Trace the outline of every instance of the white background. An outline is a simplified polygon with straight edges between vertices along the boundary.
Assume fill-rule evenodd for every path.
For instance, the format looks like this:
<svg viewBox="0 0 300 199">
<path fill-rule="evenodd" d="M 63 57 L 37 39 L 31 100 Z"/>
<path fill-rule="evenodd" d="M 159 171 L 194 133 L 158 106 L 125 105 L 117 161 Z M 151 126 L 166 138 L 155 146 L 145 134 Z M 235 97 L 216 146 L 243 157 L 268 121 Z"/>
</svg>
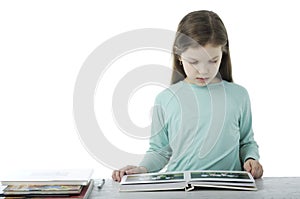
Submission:
<svg viewBox="0 0 300 199">
<path fill-rule="evenodd" d="M 105 41 L 118 34 L 138 28 L 163 28 L 175 31 L 181 18 L 189 12 L 202 9 L 212 10 L 219 14 L 227 28 L 230 40 L 230 47 L 233 66 L 233 75 L 235 82 L 247 88 L 252 102 L 253 124 L 256 140 L 260 146 L 261 162 L 264 166 L 265 176 L 300 176 L 298 154 L 300 150 L 299 138 L 299 118 L 300 104 L 298 75 L 299 69 L 298 56 L 300 44 L 298 22 L 300 15 L 296 1 L 253 1 L 249 2 L 219 1 L 164 1 L 160 0 L 144 1 L 64 1 L 60 0 L 44 1 L 37 0 L 19 1 L 12 0 L 0 2 L 0 172 L 5 173 L 8 169 L 19 168 L 80 168 L 85 167 L 94 168 L 97 176 L 109 177 L 112 170 L 98 162 L 90 155 L 80 141 L 73 118 L 73 92 L 76 78 L 84 61 L 93 50 Z M 155 88 L 153 92 L 139 90 L 130 102 L 129 113 L 136 124 L 142 126 L 149 121 L 149 108 L 154 96 L 160 90 Z M 112 121 L 107 123 L 114 130 L 109 139 L 116 146 L 130 152 L 143 153 L 147 148 L 147 141 L 131 140 L 129 145 L 119 137 L 122 133 Z M 143 55 L 132 58 L 135 64 L 149 64 L 149 60 L 142 59 Z M 99 117 L 111 117 L 110 112 L 106 113 L 97 110 L 97 103 L 94 110 Z M 99 99 L 99 95 L 107 95 L 106 90 L 98 90 L 95 99 Z M 141 120 L 135 115 L 147 115 Z M 145 106 L 135 102 L 144 100 Z M 165 55 L 168 64 L 170 58 Z M 154 55 L 152 60 L 157 60 Z"/>
</svg>

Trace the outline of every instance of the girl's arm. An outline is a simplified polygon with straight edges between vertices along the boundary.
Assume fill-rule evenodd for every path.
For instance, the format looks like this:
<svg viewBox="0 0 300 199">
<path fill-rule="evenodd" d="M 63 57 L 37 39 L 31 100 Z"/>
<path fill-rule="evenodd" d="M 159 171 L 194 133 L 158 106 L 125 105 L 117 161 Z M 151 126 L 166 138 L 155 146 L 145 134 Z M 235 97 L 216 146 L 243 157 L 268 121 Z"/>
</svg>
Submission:
<svg viewBox="0 0 300 199">
<path fill-rule="evenodd" d="M 262 165 L 258 162 L 259 157 L 258 146 L 254 139 L 254 134 L 252 128 L 252 118 L 250 100 L 248 94 L 246 90 L 240 122 L 240 155 L 241 161 L 245 170 L 251 173 L 254 178 L 260 178 L 263 174 L 263 169 Z"/>
<path fill-rule="evenodd" d="M 252 117 L 250 101 L 249 96 L 246 90 L 245 91 L 245 96 L 243 100 L 243 106 L 241 111 L 240 126 L 240 157 L 243 164 L 247 159 L 251 158 L 257 160 L 259 159 L 259 155 L 258 146 L 255 140 L 254 139 L 254 134 L 252 128 Z"/>
<path fill-rule="evenodd" d="M 148 172 L 156 172 L 160 170 L 165 167 L 165 166 L 168 162 L 172 154 L 172 151 L 169 145 L 168 132 L 167 123 L 165 117 L 165 112 L 163 107 L 159 101 L 160 100 L 156 99 L 156 104 L 153 109 L 152 121 L 151 130 L 150 146 L 143 159 L 139 166 L 146 167 Z"/>
</svg>

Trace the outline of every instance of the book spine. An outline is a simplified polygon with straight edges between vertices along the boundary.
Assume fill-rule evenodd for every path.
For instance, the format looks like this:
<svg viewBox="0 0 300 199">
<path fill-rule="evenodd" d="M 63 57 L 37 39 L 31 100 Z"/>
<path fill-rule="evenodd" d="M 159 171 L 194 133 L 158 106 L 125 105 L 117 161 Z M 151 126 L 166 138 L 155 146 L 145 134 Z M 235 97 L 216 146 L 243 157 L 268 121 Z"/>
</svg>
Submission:
<svg viewBox="0 0 300 199">
<path fill-rule="evenodd" d="M 92 191 L 94 186 L 94 180 L 92 179 L 91 178 L 90 183 L 86 192 L 86 194 L 85 194 L 83 199 L 88 199 L 88 198 Z"/>
</svg>

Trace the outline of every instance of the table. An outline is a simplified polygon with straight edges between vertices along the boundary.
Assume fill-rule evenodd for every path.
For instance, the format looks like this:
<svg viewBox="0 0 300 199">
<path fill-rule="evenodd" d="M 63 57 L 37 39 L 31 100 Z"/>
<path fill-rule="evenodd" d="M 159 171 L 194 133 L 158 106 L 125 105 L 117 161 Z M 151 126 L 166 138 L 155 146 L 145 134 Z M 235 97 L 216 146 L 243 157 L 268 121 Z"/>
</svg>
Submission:
<svg viewBox="0 0 300 199">
<path fill-rule="evenodd" d="M 92 199 L 155 199 L 170 198 L 174 199 L 185 198 L 197 198 L 230 199 L 263 199 L 300 199 L 300 177 L 264 177 L 266 178 L 255 180 L 259 191 L 247 191 L 227 190 L 223 190 L 213 189 L 208 190 L 203 189 L 199 190 L 195 190 L 188 192 L 183 191 L 185 190 L 167 191 L 145 192 L 118 192 L 119 184 L 110 179 L 108 179 L 101 190 L 98 190 L 95 186 L 89 198 Z"/>
</svg>

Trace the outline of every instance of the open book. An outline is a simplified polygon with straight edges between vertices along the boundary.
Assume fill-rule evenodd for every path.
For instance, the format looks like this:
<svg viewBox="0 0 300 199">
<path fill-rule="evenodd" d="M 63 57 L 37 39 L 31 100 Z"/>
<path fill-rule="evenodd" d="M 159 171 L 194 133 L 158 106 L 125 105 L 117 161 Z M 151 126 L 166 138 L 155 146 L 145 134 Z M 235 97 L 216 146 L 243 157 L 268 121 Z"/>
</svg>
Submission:
<svg viewBox="0 0 300 199">
<path fill-rule="evenodd" d="M 177 190 L 182 189 L 186 191 L 190 191 L 197 187 L 229 189 L 248 190 L 257 190 L 256 184 L 251 174 L 245 171 L 221 171 L 203 170 L 198 171 L 191 171 L 175 172 L 153 173 L 126 175 L 122 178 L 119 191 L 148 191 L 171 190 Z"/>
</svg>

